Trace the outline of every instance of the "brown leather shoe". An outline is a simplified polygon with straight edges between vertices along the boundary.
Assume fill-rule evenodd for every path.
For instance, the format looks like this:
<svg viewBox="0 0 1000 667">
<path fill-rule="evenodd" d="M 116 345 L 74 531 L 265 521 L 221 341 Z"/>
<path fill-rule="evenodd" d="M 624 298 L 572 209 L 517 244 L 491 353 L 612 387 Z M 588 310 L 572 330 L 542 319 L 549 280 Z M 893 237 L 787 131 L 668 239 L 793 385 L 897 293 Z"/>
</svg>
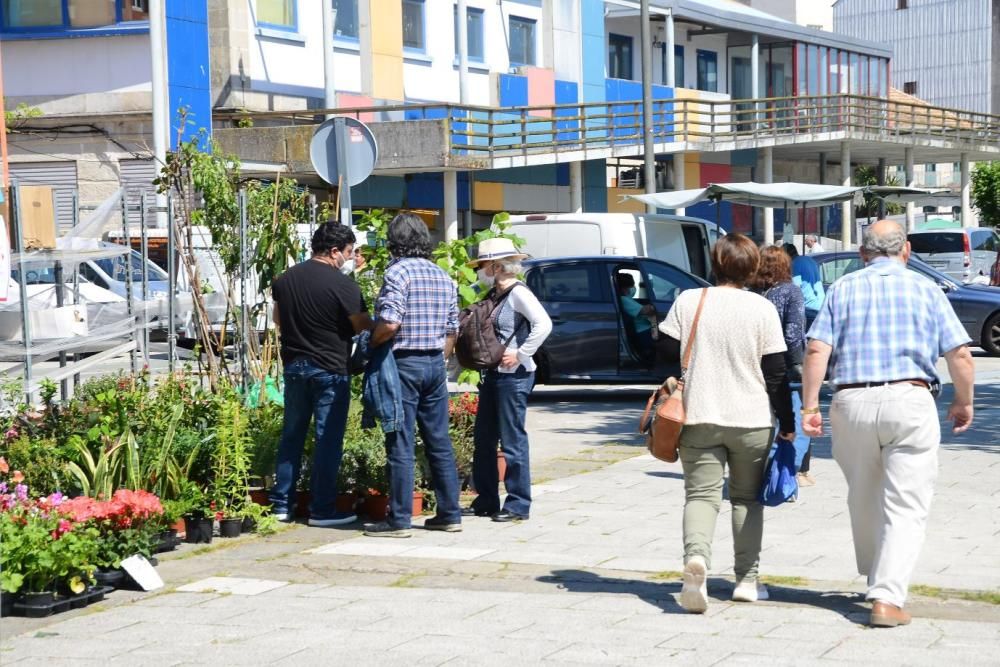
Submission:
<svg viewBox="0 0 1000 667">
<path fill-rule="evenodd" d="M 895 627 L 901 625 L 908 625 L 911 621 L 911 615 L 901 608 L 886 602 L 880 601 L 875 601 L 873 605 L 870 620 L 870 625 L 874 627 Z"/>
</svg>

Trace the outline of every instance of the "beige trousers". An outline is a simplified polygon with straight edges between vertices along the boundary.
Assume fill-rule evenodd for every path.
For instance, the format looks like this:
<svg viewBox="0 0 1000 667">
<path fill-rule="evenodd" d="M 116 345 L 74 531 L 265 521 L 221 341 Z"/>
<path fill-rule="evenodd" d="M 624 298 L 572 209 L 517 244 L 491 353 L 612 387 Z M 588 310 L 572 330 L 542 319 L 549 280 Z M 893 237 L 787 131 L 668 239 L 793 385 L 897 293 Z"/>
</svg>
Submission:
<svg viewBox="0 0 1000 667">
<path fill-rule="evenodd" d="M 868 577 L 868 599 L 885 601 L 898 606 L 904 606 L 911 577 L 922 546 L 938 468 L 937 454 L 940 442 L 940 426 L 935 401 L 927 389 L 907 384 L 844 390 L 835 394 L 830 411 L 833 456 L 844 473 L 849 487 L 848 500 L 858 572 Z"/>
</svg>

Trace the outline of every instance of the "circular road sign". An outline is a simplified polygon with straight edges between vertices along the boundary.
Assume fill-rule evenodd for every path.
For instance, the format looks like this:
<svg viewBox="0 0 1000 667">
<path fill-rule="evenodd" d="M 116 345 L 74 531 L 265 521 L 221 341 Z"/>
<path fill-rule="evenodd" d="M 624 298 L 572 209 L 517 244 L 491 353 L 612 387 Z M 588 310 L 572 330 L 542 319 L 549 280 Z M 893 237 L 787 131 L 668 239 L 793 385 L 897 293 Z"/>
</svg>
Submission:
<svg viewBox="0 0 1000 667">
<path fill-rule="evenodd" d="M 310 144 L 310 156 L 312 164 L 318 175 L 326 182 L 336 185 L 342 173 L 346 172 L 348 185 L 353 186 L 362 182 L 371 174 L 377 159 L 377 145 L 371 130 L 362 122 L 350 117 L 338 117 L 326 120 L 316 129 Z M 341 169 L 338 159 L 338 143 L 337 121 L 343 121 L 344 129 L 343 153 L 347 169 Z"/>
</svg>

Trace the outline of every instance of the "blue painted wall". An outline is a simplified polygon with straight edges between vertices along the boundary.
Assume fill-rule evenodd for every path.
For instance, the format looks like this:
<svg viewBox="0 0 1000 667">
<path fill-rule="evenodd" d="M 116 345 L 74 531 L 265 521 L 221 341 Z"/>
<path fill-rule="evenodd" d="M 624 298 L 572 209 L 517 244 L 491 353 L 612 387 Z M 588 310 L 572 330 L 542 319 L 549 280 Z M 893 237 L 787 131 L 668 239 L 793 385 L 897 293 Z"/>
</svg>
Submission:
<svg viewBox="0 0 1000 667">
<path fill-rule="evenodd" d="M 186 106 L 188 124 L 184 131 L 185 137 L 190 138 L 202 128 L 211 133 L 211 118 L 212 102 L 210 84 L 209 40 L 207 3 L 202 0 L 169 0 L 166 5 L 167 65 L 171 136 L 171 148 L 177 148 L 178 112 Z"/>
<path fill-rule="evenodd" d="M 607 212 L 607 176 L 605 160 L 590 160 L 582 162 L 583 190 L 583 205 L 584 211 L 593 212 Z"/>
<path fill-rule="evenodd" d="M 528 77 L 508 74 L 500 74 L 498 83 L 499 91 L 499 104 L 501 107 L 520 106 L 528 106 Z"/>
<path fill-rule="evenodd" d="M 407 187 L 406 181 L 404 177 L 372 175 L 368 177 L 365 181 L 351 188 L 352 205 L 356 207 L 389 208 L 401 208 L 405 206 Z"/>
</svg>

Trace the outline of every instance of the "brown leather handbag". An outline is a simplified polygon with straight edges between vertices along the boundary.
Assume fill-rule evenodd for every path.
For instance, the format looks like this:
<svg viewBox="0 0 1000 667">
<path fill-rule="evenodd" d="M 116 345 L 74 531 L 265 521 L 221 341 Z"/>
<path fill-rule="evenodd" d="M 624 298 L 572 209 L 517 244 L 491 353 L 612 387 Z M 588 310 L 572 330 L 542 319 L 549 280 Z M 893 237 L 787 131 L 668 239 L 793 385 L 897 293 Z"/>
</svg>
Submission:
<svg viewBox="0 0 1000 667">
<path fill-rule="evenodd" d="M 704 288 L 693 320 L 687 346 L 682 357 L 680 378 L 670 377 L 656 390 L 650 396 L 640 422 L 639 431 L 647 436 L 646 444 L 649 451 L 655 458 L 670 463 L 677 462 L 680 433 L 686 420 L 686 415 L 683 400 L 684 378 L 691 356 L 698 325 L 708 290 Z"/>
</svg>

